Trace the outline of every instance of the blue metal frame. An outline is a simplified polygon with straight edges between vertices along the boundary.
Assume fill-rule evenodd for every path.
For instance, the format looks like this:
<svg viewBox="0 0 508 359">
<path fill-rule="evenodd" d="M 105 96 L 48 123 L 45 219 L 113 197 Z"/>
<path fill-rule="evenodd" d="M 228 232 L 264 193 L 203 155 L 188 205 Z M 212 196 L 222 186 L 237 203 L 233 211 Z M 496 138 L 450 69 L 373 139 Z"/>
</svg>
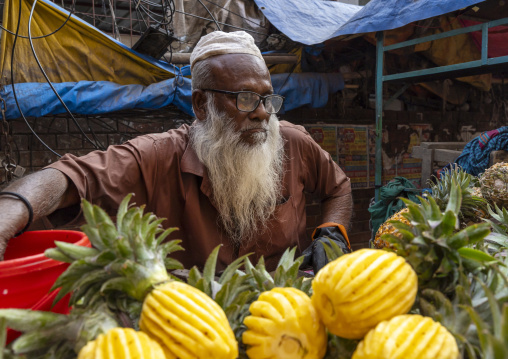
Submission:
<svg viewBox="0 0 508 359">
<path fill-rule="evenodd" d="M 382 184 L 382 131 L 383 109 L 383 86 L 384 82 L 405 80 L 406 81 L 417 80 L 417 78 L 422 78 L 424 83 L 425 76 L 450 73 L 471 70 L 476 70 L 479 72 L 488 73 L 494 65 L 508 64 L 508 56 L 492 58 L 488 58 L 488 32 L 489 28 L 508 24 L 508 18 L 504 18 L 485 23 L 432 35 L 387 46 L 384 46 L 384 32 L 380 32 L 376 33 L 377 44 L 376 59 L 376 148 L 375 193 L 375 200 L 379 201 L 379 190 Z M 481 56 L 480 60 L 472 61 L 463 63 L 388 75 L 383 75 L 384 52 L 427 42 L 468 33 L 475 31 L 482 31 Z M 454 74 L 454 77 L 461 77 L 468 74 Z M 403 92 L 399 91 L 394 97 L 398 97 Z"/>
</svg>

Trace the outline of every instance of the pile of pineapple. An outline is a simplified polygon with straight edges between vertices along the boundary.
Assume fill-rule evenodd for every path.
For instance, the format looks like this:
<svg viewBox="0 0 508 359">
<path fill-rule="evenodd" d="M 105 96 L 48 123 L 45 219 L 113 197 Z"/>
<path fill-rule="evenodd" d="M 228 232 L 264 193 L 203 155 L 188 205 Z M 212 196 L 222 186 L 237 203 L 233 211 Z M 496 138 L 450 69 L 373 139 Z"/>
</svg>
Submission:
<svg viewBox="0 0 508 359">
<path fill-rule="evenodd" d="M 0 358 L 76 358 L 80 359 L 111 358 L 295 358 L 310 359 L 333 358 L 355 359 L 422 358 L 508 358 L 508 270 L 505 250 L 508 246 L 508 212 L 504 207 L 504 197 L 496 193 L 500 188 L 499 166 L 494 169 L 495 179 L 489 181 L 488 170 L 479 181 L 458 169 L 448 171 L 432 187 L 432 195 L 420 197 L 420 203 L 406 202 L 407 207 L 398 220 L 391 220 L 381 227 L 376 249 L 363 249 L 344 256 L 337 246 L 325 247 L 330 262 L 313 278 L 302 276 L 299 268 L 304 258 L 295 258 L 296 248 L 285 251 L 275 272 L 267 273 L 262 259 L 254 265 L 247 256 L 239 257 L 218 276 L 215 269 L 220 246 L 211 253 L 202 271 L 194 266 L 183 280 L 174 276 L 182 266 L 170 254 L 181 249 L 178 241 L 164 241 L 173 229 L 162 230 L 161 221 L 141 207 L 129 206 L 130 196 L 125 197 L 118 211 L 116 223 L 100 208 L 83 201 L 82 206 L 87 223 L 83 228 L 94 248 L 88 248 L 62 243 L 45 253 L 48 257 L 71 264 L 53 285 L 59 291 L 56 301 L 70 293 L 72 309 L 69 315 L 14 309 L 0 310 Z M 21 331 L 20 337 L 2 349 L 6 327 Z M 489 202 L 500 197 L 500 203 Z"/>
</svg>

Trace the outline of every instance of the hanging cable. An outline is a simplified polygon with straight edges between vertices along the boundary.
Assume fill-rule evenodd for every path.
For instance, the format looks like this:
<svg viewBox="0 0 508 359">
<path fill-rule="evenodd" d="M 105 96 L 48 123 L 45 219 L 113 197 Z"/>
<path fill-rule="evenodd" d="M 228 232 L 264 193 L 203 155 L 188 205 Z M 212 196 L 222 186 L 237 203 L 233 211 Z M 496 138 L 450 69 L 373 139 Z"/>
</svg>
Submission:
<svg viewBox="0 0 508 359">
<path fill-rule="evenodd" d="M 45 78 L 51 88 L 66 111 L 71 117 L 71 118 L 79 130 L 86 140 L 94 146 L 94 148 L 103 150 L 105 148 L 100 148 L 88 137 L 79 124 L 67 106 L 54 87 L 42 66 L 35 51 L 35 50 L 31 36 L 31 27 L 33 16 L 34 10 L 38 0 L 34 0 L 30 13 L 28 25 L 28 34 L 30 46 L 35 59 L 41 72 Z"/>
<path fill-rule="evenodd" d="M 257 31 L 236 26 L 221 22 L 217 22 L 221 25 L 234 28 L 240 30 L 242 30 L 248 32 L 259 34 L 265 36 L 269 36 L 265 33 L 259 32 Z M 213 22 L 213 19 L 206 18 L 196 15 L 184 12 L 179 10 L 175 10 L 175 12 L 183 14 L 189 16 L 197 18 L 204 20 L 210 21 L 212 20 Z"/>
<path fill-rule="evenodd" d="M 264 28 L 264 27 L 252 20 L 234 12 L 216 3 L 209 0 L 204 0 L 226 11 L 243 19 L 256 25 L 257 26 Z"/>
<path fill-rule="evenodd" d="M 219 24 L 206 5 L 200 0 L 197 1 L 203 6 L 215 23 L 219 31 L 223 31 L 222 30 L 219 25 Z"/>
<path fill-rule="evenodd" d="M 14 64 L 15 50 L 16 43 L 19 35 L 19 31 L 21 19 L 22 4 L 22 0 L 19 0 L 19 4 L 18 21 L 12 48 L 11 57 L 11 67 L 10 71 L 11 79 L 11 83 L 15 102 L 20 113 L 27 126 L 35 137 L 50 151 L 58 157 L 62 156 L 56 152 L 47 145 L 36 133 L 30 125 L 28 121 L 24 115 L 19 104 L 16 93 L 15 89 L 13 68 Z"/>
<path fill-rule="evenodd" d="M 38 39 L 48 37 L 56 33 L 66 25 L 66 24 L 74 13 L 75 9 L 75 0 L 73 0 L 72 3 L 72 7 L 66 19 L 62 25 L 52 32 L 48 34 L 35 37 L 31 38 L 34 39 Z M 1 29 L 12 35 L 16 35 L 16 34 L 0 25 L 0 29 Z M 17 36 L 20 38 L 28 39 L 28 36 L 18 35 Z"/>
</svg>

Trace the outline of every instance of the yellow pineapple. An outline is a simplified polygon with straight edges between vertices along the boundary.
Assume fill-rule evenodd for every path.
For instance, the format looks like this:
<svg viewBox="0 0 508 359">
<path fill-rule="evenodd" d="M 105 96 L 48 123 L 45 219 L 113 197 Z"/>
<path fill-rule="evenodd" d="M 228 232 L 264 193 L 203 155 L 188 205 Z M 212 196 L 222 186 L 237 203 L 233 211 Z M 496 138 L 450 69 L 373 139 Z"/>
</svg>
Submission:
<svg viewBox="0 0 508 359">
<path fill-rule="evenodd" d="M 238 345 L 225 313 L 219 305 L 203 292 L 185 283 L 172 281 L 155 287 L 145 298 L 139 324 L 141 330 L 160 343 L 168 359 L 177 358 L 205 358 L 210 359 L 214 358 L 235 359 L 238 355 Z"/>
<path fill-rule="evenodd" d="M 88 342 L 79 352 L 78 359 L 164 359 L 164 353 L 161 347 L 158 343 L 151 339 L 144 333 L 136 331 L 130 328 L 115 328 L 110 330 L 105 334 L 100 334 L 96 340 Z"/>
<path fill-rule="evenodd" d="M 285 359 L 295 358 L 308 359 L 321 359 L 325 355 L 327 346 L 327 336 L 325 328 L 318 316 L 309 297 L 303 292 L 295 288 L 288 287 L 284 288 L 277 287 L 269 291 L 263 292 L 256 301 L 251 304 L 250 309 L 251 315 L 245 318 L 244 323 L 248 329 L 243 334 L 243 343 L 248 345 L 247 354 L 250 359 L 274 358 Z"/>
<path fill-rule="evenodd" d="M 385 241 L 380 238 L 384 234 L 392 234 L 396 236 L 401 236 L 397 230 L 392 225 L 389 221 L 396 220 L 406 224 L 410 226 L 410 222 L 405 218 L 403 214 L 409 212 L 408 208 L 404 208 L 397 212 L 381 225 L 376 233 L 374 241 L 374 248 L 381 249 L 386 247 L 390 248 L 392 247 L 391 243 Z"/>
<path fill-rule="evenodd" d="M 384 321 L 380 323 L 366 335 L 362 342 L 360 342 L 352 358 L 353 359 L 456 359 L 460 358 L 456 341 L 452 334 L 443 326 L 430 318 L 419 315 L 401 315 L 395 317 L 388 321 Z"/>
<path fill-rule="evenodd" d="M 342 256 L 326 265 L 316 276 L 312 284 L 313 291 L 312 302 L 323 322 L 330 332 L 338 336 L 350 339 L 360 339 L 380 322 L 408 312 L 411 308 L 416 296 L 418 278 L 411 266 L 403 258 L 393 253 L 381 250 L 371 249 L 363 249 Z"/>
</svg>

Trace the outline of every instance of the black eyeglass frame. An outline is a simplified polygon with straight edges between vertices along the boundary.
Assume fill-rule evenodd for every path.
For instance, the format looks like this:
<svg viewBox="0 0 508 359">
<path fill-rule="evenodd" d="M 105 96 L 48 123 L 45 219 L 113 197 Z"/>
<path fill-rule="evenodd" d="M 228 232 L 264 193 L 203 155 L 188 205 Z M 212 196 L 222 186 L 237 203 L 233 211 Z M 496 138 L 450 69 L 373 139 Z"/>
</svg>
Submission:
<svg viewBox="0 0 508 359">
<path fill-rule="evenodd" d="M 280 107 L 278 111 L 274 112 L 269 112 L 268 110 L 266 111 L 270 114 L 277 114 L 282 108 L 285 98 L 284 96 L 275 94 L 272 94 L 264 96 L 260 95 L 257 93 L 250 91 L 229 91 L 213 89 L 200 89 L 203 91 L 207 91 L 226 94 L 232 95 L 236 95 L 236 99 L 235 104 L 238 111 L 251 113 L 256 110 L 261 102 L 262 100 L 266 110 L 266 99 L 269 97 L 278 97 L 282 99 L 282 102 Z M 238 106 L 238 95 L 242 93 L 249 93 L 254 94 L 258 96 L 258 102 L 254 108 L 253 110 L 248 111 L 239 109 Z"/>
</svg>

